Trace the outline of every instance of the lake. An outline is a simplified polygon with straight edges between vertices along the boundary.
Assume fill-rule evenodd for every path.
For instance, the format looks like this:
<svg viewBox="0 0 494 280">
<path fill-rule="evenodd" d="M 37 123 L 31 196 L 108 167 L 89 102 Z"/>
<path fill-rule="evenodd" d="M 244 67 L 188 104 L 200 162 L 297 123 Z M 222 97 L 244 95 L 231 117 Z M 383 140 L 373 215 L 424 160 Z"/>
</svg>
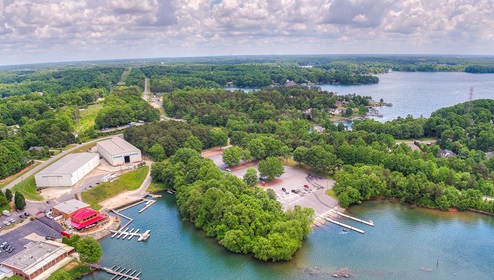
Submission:
<svg viewBox="0 0 494 280">
<path fill-rule="evenodd" d="M 342 94 L 350 94 L 355 93 L 362 96 L 371 96 L 377 103 L 382 97 L 386 103 L 392 103 L 393 107 L 380 107 L 379 111 L 384 117 L 375 119 L 383 122 L 395 119 L 399 116 L 405 117 L 409 114 L 416 118 L 421 116 L 425 117 L 429 117 L 432 112 L 440 108 L 454 105 L 468 101 L 469 97 L 470 88 L 473 88 L 473 99 L 479 99 L 494 98 L 494 74 L 472 74 L 460 72 L 435 72 L 431 73 L 419 72 L 393 72 L 379 75 L 379 84 L 365 85 L 354 85 L 350 86 L 342 85 L 319 85 L 323 90 L 335 92 Z"/>
<path fill-rule="evenodd" d="M 277 263 L 256 261 L 252 256 L 233 254 L 218 245 L 215 240 L 207 237 L 188 222 L 181 221 L 175 203 L 175 198 L 166 194 L 141 215 L 137 213 L 142 205 L 122 212 L 136 220 L 130 226 L 144 230 L 151 229 L 151 237 L 145 242 L 112 239 L 108 236 L 100 241 L 105 255 L 100 263 L 109 266 L 117 265 L 142 271 L 142 279 L 330 279 L 332 274 L 339 271 L 345 271 L 351 274 L 353 279 L 491 279 L 494 274 L 494 237 L 494 217 L 467 212 L 457 213 L 442 212 L 418 208 L 413 210 L 410 206 L 385 201 L 377 202 L 368 202 L 347 209 L 350 214 L 367 220 L 372 219 L 377 226 L 370 227 L 351 221 L 341 220 L 366 231 L 364 235 L 353 232 L 344 233 L 338 226 L 328 224 L 314 230 L 292 261 Z M 84 279 L 110 279 L 109 274 L 99 273 Z"/>
</svg>

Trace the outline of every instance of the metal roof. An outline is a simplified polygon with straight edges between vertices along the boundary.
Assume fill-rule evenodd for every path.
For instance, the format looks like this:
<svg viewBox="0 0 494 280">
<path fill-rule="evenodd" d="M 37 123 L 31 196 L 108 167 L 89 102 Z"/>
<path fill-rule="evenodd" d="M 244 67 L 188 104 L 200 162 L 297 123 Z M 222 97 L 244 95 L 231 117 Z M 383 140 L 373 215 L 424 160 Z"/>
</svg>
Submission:
<svg viewBox="0 0 494 280">
<path fill-rule="evenodd" d="M 97 142 L 98 149 L 102 148 L 104 150 L 113 156 L 114 155 L 118 155 L 123 153 L 136 152 L 140 151 L 140 150 L 128 142 L 123 139 L 119 137 L 116 137 L 111 139 L 103 141 Z"/>
<path fill-rule="evenodd" d="M 82 166 L 96 157 L 100 156 L 96 153 L 75 153 L 73 154 L 69 154 L 54 163 L 46 168 L 39 172 L 38 175 L 64 174 L 71 174 L 77 170 Z"/>
<path fill-rule="evenodd" d="M 75 212 L 80 209 L 86 208 L 86 207 L 90 206 L 90 205 L 76 199 L 70 199 L 72 200 L 64 201 L 52 207 L 55 208 L 59 211 L 67 214 L 71 214 Z"/>
<path fill-rule="evenodd" d="M 43 241 L 37 242 L 31 242 L 25 245 L 25 249 L 16 254 L 3 262 L 1 263 L 6 266 L 18 269 L 29 275 L 30 275 L 40 269 L 44 266 L 55 260 L 62 255 L 73 250 L 74 248 L 62 243 L 49 242 Z"/>
</svg>

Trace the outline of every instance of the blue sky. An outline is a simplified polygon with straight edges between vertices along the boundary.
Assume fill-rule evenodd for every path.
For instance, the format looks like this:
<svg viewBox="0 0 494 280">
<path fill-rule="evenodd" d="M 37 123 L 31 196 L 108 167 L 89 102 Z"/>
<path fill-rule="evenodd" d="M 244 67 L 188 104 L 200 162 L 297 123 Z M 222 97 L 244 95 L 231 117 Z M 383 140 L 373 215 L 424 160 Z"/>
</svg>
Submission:
<svg viewBox="0 0 494 280">
<path fill-rule="evenodd" d="M 58 61 L 160 57 L 273 54 L 471 54 L 494 55 L 494 0 L 250 0 L 246 1 L 228 0 L 0 0 L 0 65 Z"/>
</svg>

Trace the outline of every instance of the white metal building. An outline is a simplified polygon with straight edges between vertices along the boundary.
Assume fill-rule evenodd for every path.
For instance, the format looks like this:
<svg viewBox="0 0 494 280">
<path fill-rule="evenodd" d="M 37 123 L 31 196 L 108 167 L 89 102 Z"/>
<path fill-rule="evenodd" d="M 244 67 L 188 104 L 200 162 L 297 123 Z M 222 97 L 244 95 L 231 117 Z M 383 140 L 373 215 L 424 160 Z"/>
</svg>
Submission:
<svg viewBox="0 0 494 280">
<path fill-rule="evenodd" d="M 74 154 L 69 154 L 46 168 L 35 175 L 35 182 L 38 187 L 70 187 L 72 186 L 86 175 L 92 170 L 99 165 L 100 162 L 98 153 L 76 153 Z"/>
<path fill-rule="evenodd" d="M 140 150 L 128 142 L 121 138 L 116 137 L 111 139 L 103 141 L 97 142 L 97 150 L 100 155 L 108 161 L 111 165 L 115 166 L 130 163 L 136 162 L 140 162 L 142 159 Z"/>
</svg>

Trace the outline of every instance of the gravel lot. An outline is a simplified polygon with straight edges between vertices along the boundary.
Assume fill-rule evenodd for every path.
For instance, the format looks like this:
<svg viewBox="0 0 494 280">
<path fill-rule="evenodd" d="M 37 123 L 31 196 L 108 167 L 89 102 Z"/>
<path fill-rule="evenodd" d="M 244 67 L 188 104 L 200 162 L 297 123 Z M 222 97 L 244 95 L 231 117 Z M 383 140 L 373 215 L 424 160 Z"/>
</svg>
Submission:
<svg viewBox="0 0 494 280">
<path fill-rule="evenodd" d="M 278 199 L 282 204 L 284 209 L 293 209 L 294 205 L 299 205 L 302 207 L 309 207 L 314 209 L 316 216 L 318 216 L 339 205 L 338 204 L 337 200 L 325 194 L 326 189 L 331 189 L 335 182 L 333 180 L 325 178 L 318 178 L 312 177 L 311 183 L 307 179 L 308 175 L 305 171 L 287 166 L 284 166 L 285 172 L 283 175 L 271 182 L 266 182 L 265 189 L 270 188 L 274 190 L 277 195 Z M 248 167 L 254 167 L 257 171 L 257 164 L 249 166 L 232 168 L 231 173 L 239 177 L 243 177 Z M 223 163 L 221 154 L 217 154 L 209 157 L 220 168 L 224 170 L 227 166 Z M 301 190 L 301 194 L 297 194 L 290 191 L 297 189 Z M 304 185 L 309 185 L 310 191 L 305 191 Z M 281 188 L 285 188 L 288 193 L 283 192 Z"/>
</svg>

